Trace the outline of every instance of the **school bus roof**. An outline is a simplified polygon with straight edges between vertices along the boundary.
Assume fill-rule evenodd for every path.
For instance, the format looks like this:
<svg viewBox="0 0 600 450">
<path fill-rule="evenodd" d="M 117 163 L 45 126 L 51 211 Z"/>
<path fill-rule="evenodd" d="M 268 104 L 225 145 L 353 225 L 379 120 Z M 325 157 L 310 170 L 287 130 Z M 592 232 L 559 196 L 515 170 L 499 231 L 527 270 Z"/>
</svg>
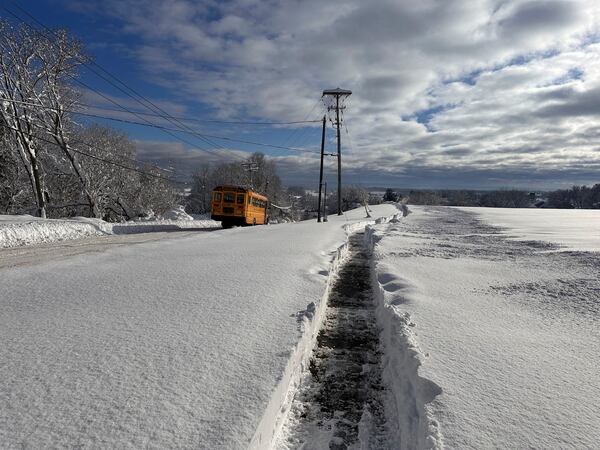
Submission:
<svg viewBox="0 0 600 450">
<path fill-rule="evenodd" d="M 223 186 L 218 186 L 213 189 L 213 191 L 227 191 L 241 193 L 249 193 L 254 197 L 268 202 L 268 198 L 249 189 L 240 186 L 230 185 L 221 185 Z"/>
</svg>

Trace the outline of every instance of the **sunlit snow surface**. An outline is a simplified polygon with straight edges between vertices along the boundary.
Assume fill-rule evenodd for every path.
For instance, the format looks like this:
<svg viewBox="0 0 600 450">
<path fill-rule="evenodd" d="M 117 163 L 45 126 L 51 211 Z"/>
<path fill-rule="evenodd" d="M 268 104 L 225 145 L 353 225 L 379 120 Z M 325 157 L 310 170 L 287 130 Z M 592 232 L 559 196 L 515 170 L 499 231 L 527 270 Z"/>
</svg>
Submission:
<svg viewBox="0 0 600 450">
<path fill-rule="evenodd" d="M 182 238 L 112 247 L 93 253 L 31 265 L 0 269 L 0 448 L 185 448 L 230 449 L 247 448 L 301 333 L 297 313 L 322 298 L 330 262 L 337 247 L 347 239 L 342 225 L 364 221 L 365 209 L 358 209 L 342 217 L 330 216 L 329 224 L 311 222 L 215 231 Z M 392 205 L 373 207 L 373 216 L 391 216 L 399 211 Z"/>
<path fill-rule="evenodd" d="M 600 251 L 600 210 L 516 208 L 460 208 L 478 214 L 487 222 L 503 228 L 506 234 L 521 240 L 540 240 L 555 243 L 568 250 L 594 251 Z"/>
<path fill-rule="evenodd" d="M 600 252 L 557 251 L 559 244 L 582 249 L 597 249 L 597 212 L 538 210 L 464 210 L 455 208 L 410 206 L 412 213 L 401 222 L 376 227 L 376 271 L 389 311 L 399 316 L 409 313 L 414 326 L 409 332 L 420 347 L 421 359 L 420 375 L 441 387 L 441 392 L 425 408 L 438 425 L 444 444 L 449 448 L 597 448 L 600 435 Z M 577 230 L 568 224 L 580 224 Z"/>
</svg>

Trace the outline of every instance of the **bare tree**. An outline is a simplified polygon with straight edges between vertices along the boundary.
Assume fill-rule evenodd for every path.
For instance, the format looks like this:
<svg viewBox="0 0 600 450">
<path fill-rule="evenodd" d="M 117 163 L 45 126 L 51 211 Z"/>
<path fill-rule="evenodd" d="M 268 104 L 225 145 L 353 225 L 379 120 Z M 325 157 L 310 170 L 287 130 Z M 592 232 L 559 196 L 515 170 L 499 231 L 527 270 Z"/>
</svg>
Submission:
<svg viewBox="0 0 600 450">
<path fill-rule="evenodd" d="M 137 211 L 138 216 L 151 214 L 160 215 L 164 213 L 177 202 L 177 193 L 173 186 L 172 182 L 164 178 L 164 175 L 158 167 L 146 163 L 142 168 L 143 173 L 139 174 L 137 189 L 129 200 L 133 204 Z"/>
<path fill-rule="evenodd" d="M 126 202 L 123 201 L 139 182 L 137 173 L 132 170 L 127 170 L 136 168 L 135 158 L 136 154 L 134 143 L 124 134 L 114 129 L 98 125 L 93 125 L 80 130 L 70 138 L 71 142 L 69 146 L 84 148 L 86 155 L 80 157 L 78 165 L 80 172 L 85 174 L 86 184 L 85 196 L 90 207 L 95 207 L 96 211 L 95 215 L 104 217 L 114 215 L 128 217 L 131 212 L 127 209 Z"/>
<path fill-rule="evenodd" d="M 192 177 L 193 183 L 190 194 L 187 199 L 187 208 L 188 212 L 199 214 L 203 214 L 210 211 L 210 193 L 216 184 L 213 185 L 211 170 L 207 165 L 198 169 Z"/>
<path fill-rule="evenodd" d="M 369 193 L 364 187 L 353 185 L 342 187 L 342 210 L 345 211 L 363 206 L 368 202 L 369 197 Z M 329 211 L 335 211 L 337 207 L 337 193 L 334 191 L 332 196 L 328 196 L 328 207 Z"/>
<path fill-rule="evenodd" d="M 13 29 L 7 21 L 0 21 L 0 113 L 3 125 L 14 142 L 18 157 L 25 168 L 35 197 L 38 217 L 46 217 L 46 196 L 44 182 L 44 176 L 40 162 L 41 144 L 39 137 L 40 131 L 37 127 L 36 118 L 36 99 L 42 89 L 44 74 L 40 69 L 41 63 L 38 57 L 41 37 L 29 32 L 25 28 Z"/>
<path fill-rule="evenodd" d="M 286 195 L 280 178 L 277 174 L 276 166 L 272 160 L 271 160 L 262 153 L 256 152 L 251 155 L 247 160 L 247 162 L 256 166 L 257 167 L 257 171 L 253 173 L 252 184 L 253 189 L 267 196 L 271 202 L 280 202 L 285 199 Z"/>
<path fill-rule="evenodd" d="M 84 159 L 73 145 L 74 128 L 70 112 L 78 105 L 79 93 L 73 89 L 68 81 L 76 78 L 78 67 L 90 60 L 83 52 L 81 43 L 69 37 L 66 31 L 59 29 L 48 35 L 44 35 L 45 39 L 38 40 L 37 56 L 43 78 L 39 92 L 35 90 L 36 102 L 41 106 L 37 111 L 37 118 L 41 126 L 53 140 L 71 166 L 78 180 L 85 195 L 92 216 L 99 217 L 100 213 L 96 196 L 91 185 L 91 172 L 85 170 L 80 159 Z"/>
<path fill-rule="evenodd" d="M 32 199 L 31 192 L 24 166 L 19 162 L 17 153 L 14 150 L 14 145 L 6 127 L 2 127 L 2 119 L 0 116 L 0 212 L 7 214 L 18 212 L 30 205 Z"/>
<path fill-rule="evenodd" d="M 232 163 L 219 165 L 212 170 L 206 180 L 211 191 L 214 186 L 226 184 L 245 186 L 267 196 L 271 201 L 276 202 L 285 198 L 283 186 L 281 180 L 277 174 L 275 164 L 262 153 L 253 153 L 245 162 L 255 166 L 257 170 L 252 172 L 252 176 L 244 168 L 241 163 Z"/>
<path fill-rule="evenodd" d="M 15 29 L 8 22 L 0 22 L 0 100 L 4 100 L 0 109 L 4 122 L 14 138 L 21 161 L 27 170 L 36 199 L 39 215 L 45 218 L 48 195 L 45 189 L 45 180 L 43 168 L 40 163 L 43 148 L 52 141 L 68 161 L 82 186 L 92 215 L 98 216 L 99 212 L 89 188 L 89 179 L 70 144 L 73 127 L 71 121 L 69 112 L 77 103 L 78 94 L 70 86 L 68 81 L 76 76 L 76 69 L 88 60 L 83 54 L 81 44 L 70 38 L 64 29 L 45 34 L 24 26 Z"/>
</svg>

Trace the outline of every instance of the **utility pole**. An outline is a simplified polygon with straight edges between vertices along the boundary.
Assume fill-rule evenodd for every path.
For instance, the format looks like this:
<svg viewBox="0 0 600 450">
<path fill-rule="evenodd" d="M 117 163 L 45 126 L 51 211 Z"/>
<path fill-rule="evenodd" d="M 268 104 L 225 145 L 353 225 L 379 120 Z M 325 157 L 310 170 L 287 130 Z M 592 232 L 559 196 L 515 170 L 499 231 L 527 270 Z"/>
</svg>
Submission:
<svg viewBox="0 0 600 450">
<path fill-rule="evenodd" d="M 253 182 L 253 178 L 252 174 L 253 172 L 257 172 L 259 169 L 258 164 L 253 162 L 248 162 L 250 163 L 243 163 L 241 164 L 245 171 L 249 172 L 250 174 L 250 189 L 254 190 Z"/>
<path fill-rule="evenodd" d="M 323 91 L 323 96 L 328 96 L 335 97 L 335 106 L 329 106 L 328 110 L 335 109 L 336 113 L 337 141 L 338 172 L 338 215 L 342 215 L 342 208 L 341 203 L 342 198 L 341 187 L 341 152 L 340 113 L 340 109 L 345 109 L 345 107 L 340 105 L 340 99 L 344 100 L 344 99 L 352 94 L 352 91 L 342 89 L 338 88 Z"/>
<path fill-rule="evenodd" d="M 322 133 L 321 147 L 320 168 L 319 186 L 318 203 L 318 222 L 321 222 L 321 206 L 323 179 L 323 173 L 324 151 L 325 142 L 326 120 L 326 115 L 323 116 Z"/>
<path fill-rule="evenodd" d="M 324 196 L 323 215 L 323 222 L 327 222 L 328 221 L 327 216 L 327 182 L 325 182 L 324 185 L 324 191 L 325 189 Z"/>
</svg>

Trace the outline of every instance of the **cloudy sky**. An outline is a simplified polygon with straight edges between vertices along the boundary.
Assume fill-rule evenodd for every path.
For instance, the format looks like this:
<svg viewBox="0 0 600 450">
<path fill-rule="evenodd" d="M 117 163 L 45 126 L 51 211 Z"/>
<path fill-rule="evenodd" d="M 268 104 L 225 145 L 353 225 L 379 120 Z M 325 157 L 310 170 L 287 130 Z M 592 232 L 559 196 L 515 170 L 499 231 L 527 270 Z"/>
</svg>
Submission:
<svg viewBox="0 0 600 450">
<path fill-rule="evenodd" d="M 106 69 L 175 116 L 197 120 L 185 125 L 214 136 L 299 148 L 305 151 L 290 151 L 210 138 L 209 143 L 194 136 L 176 133 L 182 140 L 159 130 L 114 122 L 137 140 L 140 157 L 167 164 L 184 174 L 205 163 L 238 161 L 245 151 L 264 151 L 275 159 L 287 184 L 317 185 L 320 124 L 301 126 L 220 124 L 206 121 L 272 121 L 317 120 L 324 115 L 321 90 L 338 86 L 354 91 L 346 103 L 342 133 L 344 182 L 375 186 L 474 188 L 522 187 L 539 189 L 600 182 L 600 3 L 596 0 L 388 0 L 302 1 L 244 0 L 222 1 L 150 0 L 46 0 L 25 5 L 30 12 L 49 26 L 67 26 Z M 86 94 L 89 103 L 114 107 L 105 97 L 142 112 L 143 107 L 91 73 L 81 73 L 87 83 L 106 97 L 91 91 Z M 327 145 L 334 151 L 334 132 L 329 123 Z M 333 184 L 335 161 L 329 157 L 327 172 Z"/>
</svg>

